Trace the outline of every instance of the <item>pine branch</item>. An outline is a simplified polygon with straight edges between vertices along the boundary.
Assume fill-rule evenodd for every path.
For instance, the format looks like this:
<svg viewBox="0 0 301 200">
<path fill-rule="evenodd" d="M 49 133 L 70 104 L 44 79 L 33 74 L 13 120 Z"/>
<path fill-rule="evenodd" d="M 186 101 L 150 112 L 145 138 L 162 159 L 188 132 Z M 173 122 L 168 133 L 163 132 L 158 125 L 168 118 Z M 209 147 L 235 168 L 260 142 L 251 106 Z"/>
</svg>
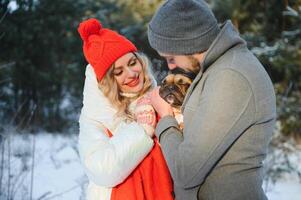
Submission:
<svg viewBox="0 0 301 200">
<path fill-rule="evenodd" d="M 8 62 L 10 63 L 3 64 L 0 66 L 0 70 L 4 69 L 5 68 L 11 67 L 17 63 L 15 62 Z M 0 37 L 0 39 L 1 39 L 1 38 Z"/>
<path fill-rule="evenodd" d="M 5 141 L 3 136 L 1 135 L 0 134 L 1 141 L 0 139 L 1 151 L 1 162 L 0 177 L 0 191 L 4 191 L 2 189 L 2 183 L 4 171 L 4 159 L 5 145 Z M 1 198 L 1 194 L 0 196 Z"/>
</svg>

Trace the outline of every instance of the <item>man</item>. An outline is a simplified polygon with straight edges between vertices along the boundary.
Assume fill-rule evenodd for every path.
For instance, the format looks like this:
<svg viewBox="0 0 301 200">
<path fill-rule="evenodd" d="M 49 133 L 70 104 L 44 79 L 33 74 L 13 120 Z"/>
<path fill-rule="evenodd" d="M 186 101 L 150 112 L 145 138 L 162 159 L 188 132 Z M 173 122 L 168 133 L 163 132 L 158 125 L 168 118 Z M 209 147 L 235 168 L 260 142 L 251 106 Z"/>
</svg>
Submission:
<svg viewBox="0 0 301 200">
<path fill-rule="evenodd" d="M 187 200 L 195 199 L 218 200 L 247 200 L 266 199 L 262 186 L 263 174 L 263 162 L 272 134 L 276 116 L 275 96 L 272 83 L 268 75 L 258 60 L 247 48 L 246 42 L 241 38 L 230 21 L 218 26 L 216 19 L 204 0 L 167 0 L 157 11 L 150 22 L 148 28 L 148 38 L 151 46 L 162 56 L 166 58 L 170 70 L 178 67 L 188 71 L 198 70 L 198 74 L 189 88 L 182 106 L 182 110 L 184 117 L 184 128 L 182 133 L 178 128 L 178 124 L 173 116 L 171 107 L 159 96 L 158 88 L 153 91 L 151 95 L 152 104 L 161 117 L 156 128 L 156 134 L 159 139 L 165 157 L 174 181 L 176 199 Z"/>
</svg>

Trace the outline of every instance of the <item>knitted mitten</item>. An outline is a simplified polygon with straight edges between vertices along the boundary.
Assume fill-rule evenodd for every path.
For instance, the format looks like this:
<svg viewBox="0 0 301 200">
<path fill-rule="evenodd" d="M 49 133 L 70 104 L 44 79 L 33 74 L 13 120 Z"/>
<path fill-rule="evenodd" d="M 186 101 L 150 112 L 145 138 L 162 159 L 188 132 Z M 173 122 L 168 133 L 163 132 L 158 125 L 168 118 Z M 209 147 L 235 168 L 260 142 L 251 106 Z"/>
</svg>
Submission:
<svg viewBox="0 0 301 200">
<path fill-rule="evenodd" d="M 156 114 L 154 109 L 150 103 L 150 100 L 149 93 L 146 94 L 140 97 L 130 104 L 129 110 L 133 113 L 135 117 L 137 122 L 143 127 L 148 135 L 152 137 L 154 134 L 155 127 L 156 123 Z"/>
</svg>

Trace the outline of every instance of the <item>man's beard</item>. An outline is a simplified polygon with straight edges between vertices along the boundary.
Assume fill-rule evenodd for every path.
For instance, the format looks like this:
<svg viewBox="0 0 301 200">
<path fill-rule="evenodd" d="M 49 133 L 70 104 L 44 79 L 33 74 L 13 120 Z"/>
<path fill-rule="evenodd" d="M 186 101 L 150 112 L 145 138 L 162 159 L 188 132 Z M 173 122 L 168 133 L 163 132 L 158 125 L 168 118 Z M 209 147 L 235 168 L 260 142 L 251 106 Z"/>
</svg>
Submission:
<svg viewBox="0 0 301 200">
<path fill-rule="evenodd" d="M 178 66 L 177 66 L 173 69 L 168 71 L 168 74 L 182 74 L 191 79 L 192 81 L 197 76 L 201 69 L 201 66 L 199 61 L 194 57 L 190 55 L 187 56 L 187 57 L 190 62 L 190 66 L 185 68 Z"/>
<path fill-rule="evenodd" d="M 200 64 L 198 60 L 192 56 L 188 56 L 189 62 L 190 60 L 190 64 L 189 68 L 183 69 L 183 68 L 178 66 L 175 68 L 169 71 L 169 74 L 181 74 L 187 77 L 193 81 L 194 79 L 198 74 L 201 68 Z"/>
<path fill-rule="evenodd" d="M 183 69 L 183 68 L 178 66 L 174 69 L 169 71 L 169 73 L 176 74 L 180 73 L 188 77 L 193 80 L 198 74 L 200 72 L 201 68 L 200 64 L 198 60 L 192 56 L 188 56 L 188 58 L 190 62 L 190 67 L 188 68 Z"/>
<path fill-rule="evenodd" d="M 190 59 L 191 64 L 191 68 L 188 70 L 196 74 L 198 74 L 201 69 L 201 66 L 199 61 L 194 57 L 190 55 L 188 57 L 189 61 Z"/>
</svg>

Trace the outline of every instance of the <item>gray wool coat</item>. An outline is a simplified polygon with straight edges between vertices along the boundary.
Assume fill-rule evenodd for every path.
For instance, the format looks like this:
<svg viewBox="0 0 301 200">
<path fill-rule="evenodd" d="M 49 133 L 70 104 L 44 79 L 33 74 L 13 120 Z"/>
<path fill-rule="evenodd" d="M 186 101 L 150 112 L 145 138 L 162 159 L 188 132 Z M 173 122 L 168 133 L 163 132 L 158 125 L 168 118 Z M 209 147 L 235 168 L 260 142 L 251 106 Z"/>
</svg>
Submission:
<svg viewBox="0 0 301 200">
<path fill-rule="evenodd" d="M 208 50 L 202 66 L 203 68 L 194 80 L 187 93 L 182 108 L 184 119 L 184 129 L 181 133 L 174 117 L 168 116 L 161 118 L 156 128 L 156 134 L 159 140 L 174 182 L 176 200 L 252 200 L 267 199 L 262 188 L 263 174 L 263 163 L 272 134 L 275 123 L 276 111 L 275 95 L 272 83 L 264 68 L 253 54 L 247 49 L 246 42 L 241 38 L 229 20 L 221 27 L 221 31 Z"/>
</svg>

